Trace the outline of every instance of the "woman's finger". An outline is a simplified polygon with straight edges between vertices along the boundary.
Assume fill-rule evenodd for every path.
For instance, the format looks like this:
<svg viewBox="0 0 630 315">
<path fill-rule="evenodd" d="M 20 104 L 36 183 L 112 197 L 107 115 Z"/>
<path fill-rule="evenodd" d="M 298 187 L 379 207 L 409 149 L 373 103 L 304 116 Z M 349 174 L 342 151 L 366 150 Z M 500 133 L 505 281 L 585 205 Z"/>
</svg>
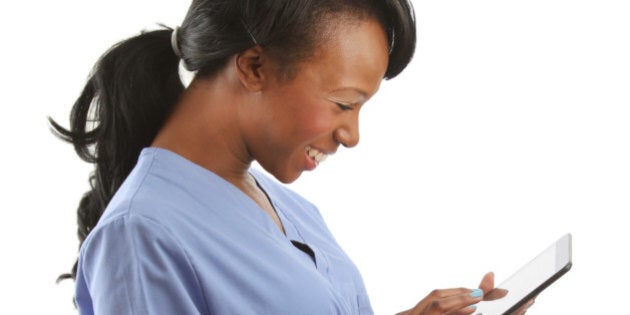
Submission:
<svg viewBox="0 0 630 315">
<path fill-rule="evenodd" d="M 472 292 L 476 290 L 474 290 L 467 288 L 459 287 L 461 288 L 439 289 L 433 290 L 429 295 L 428 297 L 440 299 L 455 296 L 457 296 L 474 293 Z"/>
<path fill-rule="evenodd" d="M 446 296 L 446 297 L 436 299 L 432 299 L 421 314 L 426 315 L 461 314 L 471 314 L 474 310 L 469 306 L 477 303 L 482 300 L 483 292 L 481 289 L 474 289 L 462 294 Z"/>
<path fill-rule="evenodd" d="M 491 301 L 503 298 L 507 295 L 509 291 L 505 289 L 497 288 L 495 288 L 490 291 L 485 293 L 483 301 Z"/>
<path fill-rule="evenodd" d="M 485 274 L 481 281 L 479 285 L 479 288 L 483 290 L 485 294 L 486 293 L 490 292 L 494 287 L 494 273 L 492 272 L 487 272 L 489 273 Z"/>
<path fill-rule="evenodd" d="M 438 289 L 434 290 L 422 300 L 410 311 L 409 315 L 424 314 L 423 311 L 429 308 L 430 304 L 437 300 L 452 296 L 456 296 L 461 295 L 470 294 L 474 291 L 467 288 L 452 288 L 450 289 Z"/>
<path fill-rule="evenodd" d="M 476 310 L 476 307 L 472 305 L 459 310 L 457 310 L 451 313 L 446 314 L 448 315 L 469 315 L 473 314 Z"/>
<path fill-rule="evenodd" d="M 533 299 L 526 303 L 514 312 L 513 315 L 524 315 L 529 308 L 534 304 L 535 300 Z"/>
</svg>

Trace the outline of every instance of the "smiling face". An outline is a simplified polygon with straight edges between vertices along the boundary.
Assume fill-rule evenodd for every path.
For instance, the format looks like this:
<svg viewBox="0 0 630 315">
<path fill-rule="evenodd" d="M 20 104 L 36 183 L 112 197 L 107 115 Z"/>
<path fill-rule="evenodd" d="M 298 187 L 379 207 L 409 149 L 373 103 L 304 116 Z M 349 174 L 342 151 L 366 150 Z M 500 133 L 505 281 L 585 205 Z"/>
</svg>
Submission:
<svg viewBox="0 0 630 315">
<path fill-rule="evenodd" d="M 248 149 L 251 155 L 264 168 L 279 180 L 286 183 L 291 182 L 298 178 L 303 171 L 314 169 L 326 156 L 335 152 L 340 144 L 350 148 L 359 142 L 359 109 L 376 92 L 385 73 L 388 62 L 388 48 L 386 35 L 378 22 L 369 19 L 347 22 L 343 22 L 333 27 L 330 35 L 317 50 L 312 57 L 296 66 L 295 74 L 291 79 L 273 78 L 260 91 L 257 103 L 249 114 L 254 122 L 248 133 Z"/>
</svg>

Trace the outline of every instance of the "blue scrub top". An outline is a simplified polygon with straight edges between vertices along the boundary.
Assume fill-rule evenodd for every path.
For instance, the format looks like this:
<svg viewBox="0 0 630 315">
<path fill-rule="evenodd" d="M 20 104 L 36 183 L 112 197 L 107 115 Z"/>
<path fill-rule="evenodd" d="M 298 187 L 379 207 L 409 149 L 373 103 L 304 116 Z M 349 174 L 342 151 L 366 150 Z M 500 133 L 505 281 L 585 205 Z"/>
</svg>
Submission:
<svg viewBox="0 0 630 315">
<path fill-rule="evenodd" d="M 81 247 L 76 284 L 76 301 L 81 314 L 312 314 L 373 314 L 360 273 L 332 236 L 316 207 L 295 193 L 259 172 L 251 171 L 260 186 L 267 193 L 283 224 L 287 235 L 281 232 L 271 218 L 250 198 L 234 186 L 215 174 L 170 151 L 157 148 L 146 148 L 142 152 L 137 165 L 111 201 L 100 220 Z"/>
</svg>

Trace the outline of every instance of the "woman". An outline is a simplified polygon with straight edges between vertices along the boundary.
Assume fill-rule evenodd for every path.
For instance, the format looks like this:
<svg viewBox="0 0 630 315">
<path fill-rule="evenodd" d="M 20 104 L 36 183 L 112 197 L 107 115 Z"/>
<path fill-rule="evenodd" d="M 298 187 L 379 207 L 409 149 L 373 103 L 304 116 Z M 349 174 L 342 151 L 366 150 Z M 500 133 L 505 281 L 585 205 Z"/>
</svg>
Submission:
<svg viewBox="0 0 630 315">
<path fill-rule="evenodd" d="M 362 105 L 376 92 L 382 79 L 395 77 L 410 62 L 415 46 L 415 27 L 411 6 L 406 0 L 240 1 L 194 0 L 180 29 L 147 32 L 116 45 L 101 58 L 72 110 L 70 130 L 50 121 L 60 137 L 73 143 L 78 155 L 97 166 L 91 178 L 92 189 L 81 200 L 78 211 L 81 247 L 79 259 L 70 277 L 76 279 L 76 302 L 81 314 L 372 314 L 360 273 L 335 241 L 314 206 L 264 174 L 249 168 L 254 160 L 281 183 L 293 182 L 306 170 L 312 170 L 341 145 L 352 148 L 359 141 L 358 115 Z M 492 289 L 492 274 L 485 276 L 479 289 L 451 289 L 435 291 L 403 314 L 471 314 L 484 293 Z M 196 75 L 190 85 L 184 89 L 178 74 L 179 61 Z"/>
</svg>

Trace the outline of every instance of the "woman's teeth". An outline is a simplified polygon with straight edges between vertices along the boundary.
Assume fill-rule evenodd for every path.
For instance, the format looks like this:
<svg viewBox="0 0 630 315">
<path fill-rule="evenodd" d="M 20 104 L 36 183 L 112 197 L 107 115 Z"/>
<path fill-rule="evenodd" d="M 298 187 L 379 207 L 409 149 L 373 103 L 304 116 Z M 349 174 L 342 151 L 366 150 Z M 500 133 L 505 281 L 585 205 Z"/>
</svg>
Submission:
<svg viewBox="0 0 630 315">
<path fill-rule="evenodd" d="M 316 149 L 312 148 L 310 146 L 306 148 L 307 154 L 308 152 L 309 157 L 313 158 L 317 163 L 321 163 L 322 162 L 327 158 L 327 154 L 321 152 Z"/>
</svg>

